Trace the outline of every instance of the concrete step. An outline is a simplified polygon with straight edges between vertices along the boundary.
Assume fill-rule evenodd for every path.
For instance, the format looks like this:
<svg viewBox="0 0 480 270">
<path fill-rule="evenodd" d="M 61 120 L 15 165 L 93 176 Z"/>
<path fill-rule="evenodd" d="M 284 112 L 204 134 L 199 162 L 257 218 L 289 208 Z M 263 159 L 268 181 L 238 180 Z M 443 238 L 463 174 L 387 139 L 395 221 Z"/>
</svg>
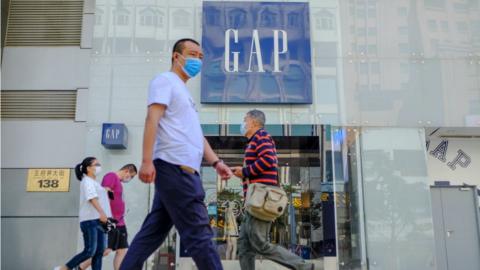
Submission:
<svg viewBox="0 0 480 270">
<path fill-rule="evenodd" d="M 289 269 L 274 262 L 269 260 L 263 259 L 257 259 L 255 263 L 255 268 L 265 270 L 289 270 Z M 180 258 L 177 264 L 177 270 L 197 270 L 197 269 L 191 258 Z M 222 260 L 222 263 L 224 270 L 241 270 L 240 265 L 238 260 Z M 324 270 L 324 259 L 316 259 L 314 260 L 307 260 L 307 261 L 315 264 L 315 270 Z"/>
</svg>

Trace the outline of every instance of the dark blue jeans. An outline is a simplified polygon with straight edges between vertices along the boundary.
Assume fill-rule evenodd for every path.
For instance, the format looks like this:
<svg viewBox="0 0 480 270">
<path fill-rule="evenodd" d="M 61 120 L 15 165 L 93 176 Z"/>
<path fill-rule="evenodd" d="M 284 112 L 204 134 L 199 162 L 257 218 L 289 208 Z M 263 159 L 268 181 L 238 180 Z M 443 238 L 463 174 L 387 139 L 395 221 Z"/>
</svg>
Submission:
<svg viewBox="0 0 480 270">
<path fill-rule="evenodd" d="M 101 227 L 100 222 L 97 218 L 96 220 L 92 220 L 84 221 L 80 223 L 80 227 L 83 234 L 84 242 L 84 250 L 80 253 L 73 257 L 66 265 L 70 269 L 74 268 L 87 259 L 92 258 L 92 265 L 91 263 L 92 270 L 101 270 L 102 266 L 102 261 L 103 253 L 105 249 L 106 235 Z"/>
<path fill-rule="evenodd" d="M 182 242 L 200 270 L 215 270 L 222 269 L 221 261 L 212 241 L 213 234 L 209 222 L 207 210 L 204 201 L 205 194 L 199 174 L 184 172 L 179 166 L 157 159 L 154 163 L 156 170 L 155 193 L 151 211 L 147 216 L 140 230 L 135 236 L 121 265 L 120 270 L 140 270 L 145 260 L 162 244 L 174 224 L 179 233 Z"/>
</svg>

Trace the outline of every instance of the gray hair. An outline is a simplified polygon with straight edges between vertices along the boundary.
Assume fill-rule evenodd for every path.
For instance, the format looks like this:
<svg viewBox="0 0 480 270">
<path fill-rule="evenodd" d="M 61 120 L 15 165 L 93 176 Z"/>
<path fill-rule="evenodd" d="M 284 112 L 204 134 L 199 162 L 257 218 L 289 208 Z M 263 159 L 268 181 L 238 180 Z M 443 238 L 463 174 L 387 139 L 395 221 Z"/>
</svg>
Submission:
<svg viewBox="0 0 480 270">
<path fill-rule="evenodd" d="M 262 111 L 254 109 L 255 110 L 249 110 L 251 111 L 247 112 L 247 116 L 251 118 L 257 122 L 261 127 L 264 127 L 265 125 L 266 119 L 265 115 Z"/>
</svg>

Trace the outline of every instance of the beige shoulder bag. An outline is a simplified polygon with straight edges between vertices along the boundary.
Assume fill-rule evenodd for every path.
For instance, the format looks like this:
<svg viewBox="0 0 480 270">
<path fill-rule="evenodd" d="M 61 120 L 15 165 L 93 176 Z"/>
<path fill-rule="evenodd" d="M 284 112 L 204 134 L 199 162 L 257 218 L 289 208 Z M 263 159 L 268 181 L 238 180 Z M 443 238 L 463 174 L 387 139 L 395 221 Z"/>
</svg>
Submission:
<svg viewBox="0 0 480 270">
<path fill-rule="evenodd" d="M 286 207 L 288 203 L 287 195 L 283 189 L 279 186 L 275 186 L 258 183 L 248 184 L 248 189 L 246 197 L 245 206 L 246 210 L 253 216 L 261 220 L 268 221 L 273 221 L 284 213 Z"/>
</svg>

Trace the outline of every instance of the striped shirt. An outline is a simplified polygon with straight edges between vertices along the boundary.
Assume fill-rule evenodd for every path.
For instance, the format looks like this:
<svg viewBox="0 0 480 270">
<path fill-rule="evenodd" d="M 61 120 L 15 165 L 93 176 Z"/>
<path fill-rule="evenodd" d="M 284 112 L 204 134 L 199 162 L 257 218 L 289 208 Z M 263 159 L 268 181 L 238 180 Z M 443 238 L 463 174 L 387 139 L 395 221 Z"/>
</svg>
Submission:
<svg viewBox="0 0 480 270">
<path fill-rule="evenodd" d="M 242 171 L 244 178 L 242 183 L 245 196 L 248 187 L 247 178 L 250 183 L 259 183 L 271 185 L 277 185 L 278 181 L 278 163 L 277 154 L 274 142 L 272 138 L 265 129 L 261 128 L 249 140 L 245 151 L 244 164 Z"/>
</svg>

